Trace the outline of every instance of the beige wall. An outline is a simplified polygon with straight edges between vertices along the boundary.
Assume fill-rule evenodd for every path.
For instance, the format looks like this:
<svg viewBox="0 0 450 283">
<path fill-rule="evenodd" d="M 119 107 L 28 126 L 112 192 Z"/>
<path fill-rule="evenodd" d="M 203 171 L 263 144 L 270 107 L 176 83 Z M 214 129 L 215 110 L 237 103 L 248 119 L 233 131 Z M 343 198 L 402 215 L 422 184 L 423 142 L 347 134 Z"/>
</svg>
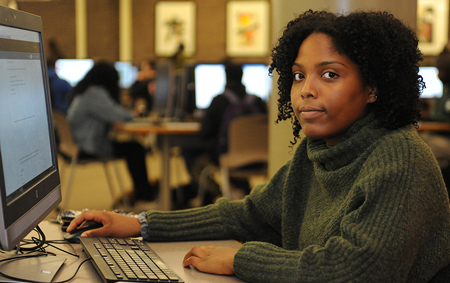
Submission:
<svg viewBox="0 0 450 283">
<path fill-rule="evenodd" d="M 131 46 L 132 50 L 130 56 L 135 64 L 146 58 L 156 58 L 154 42 L 155 34 L 155 4 L 159 1 L 153 0 L 94 0 L 64 0 L 44 2 L 43 1 L 28 1 L 18 2 L 18 9 L 42 16 L 43 22 L 45 39 L 55 38 L 61 46 L 66 57 L 76 58 L 76 23 L 75 6 L 76 2 L 84 2 L 86 6 L 87 34 L 87 52 L 86 57 L 93 58 L 102 58 L 117 61 L 120 57 L 120 39 L 119 29 L 121 24 L 119 20 L 119 8 L 122 2 L 128 2 L 131 6 L 131 23 L 132 42 Z M 195 61 L 210 62 L 217 62 L 226 58 L 225 42 L 226 18 L 226 6 L 227 0 L 195 0 L 196 6 L 196 53 L 191 59 Z M 237 62 L 260 63 L 268 63 L 269 57 L 270 56 L 234 58 Z"/>
</svg>

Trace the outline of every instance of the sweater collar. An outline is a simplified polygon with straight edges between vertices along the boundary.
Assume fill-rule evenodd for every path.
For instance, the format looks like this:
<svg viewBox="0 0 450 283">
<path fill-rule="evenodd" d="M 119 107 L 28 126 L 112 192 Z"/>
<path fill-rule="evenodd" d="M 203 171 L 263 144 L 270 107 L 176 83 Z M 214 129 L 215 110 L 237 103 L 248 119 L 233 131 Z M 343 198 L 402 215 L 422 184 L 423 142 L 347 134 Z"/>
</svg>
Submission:
<svg viewBox="0 0 450 283">
<path fill-rule="evenodd" d="M 378 122 L 375 118 L 373 114 L 369 114 L 364 118 L 355 122 L 346 132 L 338 144 L 330 148 L 328 148 L 324 140 L 308 138 L 307 143 L 307 150 L 308 158 L 313 162 L 322 163 L 326 170 L 335 170 L 349 164 L 354 160 L 375 141 L 385 134 L 387 130 L 378 126 Z"/>
</svg>

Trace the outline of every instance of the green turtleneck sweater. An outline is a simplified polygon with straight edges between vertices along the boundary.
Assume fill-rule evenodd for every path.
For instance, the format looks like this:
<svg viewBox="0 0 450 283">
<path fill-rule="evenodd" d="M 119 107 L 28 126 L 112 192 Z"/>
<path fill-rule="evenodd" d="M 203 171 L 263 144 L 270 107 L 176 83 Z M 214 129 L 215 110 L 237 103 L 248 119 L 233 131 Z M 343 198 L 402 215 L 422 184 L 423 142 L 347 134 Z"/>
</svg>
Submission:
<svg viewBox="0 0 450 283">
<path fill-rule="evenodd" d="M 292 159 L 273 176 L 270 181 L 254 188 L 249 196 L 239 201 L 218 200 L 215 205 L 182 211 L 166 212 L 148 211 L 150 241 L 158 241 L 225 239 L 235 239 L 244 243 L 234 257 L 234 270 L 237 277 L 250 282 L 427 282 L 442 268 L 450 263 L 450 209 L 448 196 L 437 164 L 430 150 L 422 141 L 411 125 L 394 131 L 377 127 L 377 121 L 371 115 L 355 123 L 337 145 L 329 149 L 323 140 L 303 138 Z"/>
</svg>

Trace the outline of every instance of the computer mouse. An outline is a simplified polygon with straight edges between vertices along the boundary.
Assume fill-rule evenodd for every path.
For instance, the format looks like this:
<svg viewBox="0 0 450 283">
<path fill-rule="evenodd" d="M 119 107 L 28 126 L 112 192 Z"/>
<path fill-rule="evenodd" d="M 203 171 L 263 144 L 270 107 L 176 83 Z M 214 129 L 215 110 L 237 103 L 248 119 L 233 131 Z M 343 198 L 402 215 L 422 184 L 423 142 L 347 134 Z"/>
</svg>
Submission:
<svg viewBox="0 0 450 283">
<path fill-rule="evenodd" d="M 82 226 L 71 231 L 71 232 L 64 235 L 64 239 L 69 242 L 72 243 L 79 243 L 80 241 L 80 237 L 83 232 L 94 229 L 99 228 L 103 226 L 102 223 L 100 223 L 92 221 L 88 221 Z"/>
</svg>

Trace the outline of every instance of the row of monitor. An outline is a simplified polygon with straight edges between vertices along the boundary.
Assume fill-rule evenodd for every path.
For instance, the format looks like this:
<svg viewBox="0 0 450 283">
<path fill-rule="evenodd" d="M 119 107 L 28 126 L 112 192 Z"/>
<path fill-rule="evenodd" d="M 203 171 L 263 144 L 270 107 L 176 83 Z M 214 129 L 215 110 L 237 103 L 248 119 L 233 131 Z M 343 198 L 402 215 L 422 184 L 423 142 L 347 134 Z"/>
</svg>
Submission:
<svg viewBox="0 0 450 283">
<path fill-rule="evenodd" d="M 223 64 L 196 64 L 194 70 L 195 107 L 199 109 L 203 109 L 208 107 L 213 97 L 223 92 L 226 83 L 225 72 L 225 68 Z M 247 92 L 260 96 L 263 100 L 267 101 L 272 88 L 272 79 L 268 74 L 268 66 L 263 64 L 243 64 L 243 84 L 246 86 Z M 55 69 L 59 77 L 67 81 L 74 87 L 93 66 L 94 61 L 90 59 L 61 59 L 56 61 Z M 119 74 L 119 86 L 126 89 L 130 88 L 137 78 L 138 68 L 129 62 L 115 62 L 114 65 Z"/>
<path fill-rule="evenodd" d="M 55 70 L 59 77 L 69 82 L 74 87 L 86 74 L 94 65 L 94 60 L 90 59 L 58 59 L 55 64 Z M 119 61 L 114 63 L 114 65 L 119 74 L 119 84 L 121 88 L 130 88 L 137 78 L 138 68 L 130 63 L 132 62 L 125 62 Z"/>
</svg>

